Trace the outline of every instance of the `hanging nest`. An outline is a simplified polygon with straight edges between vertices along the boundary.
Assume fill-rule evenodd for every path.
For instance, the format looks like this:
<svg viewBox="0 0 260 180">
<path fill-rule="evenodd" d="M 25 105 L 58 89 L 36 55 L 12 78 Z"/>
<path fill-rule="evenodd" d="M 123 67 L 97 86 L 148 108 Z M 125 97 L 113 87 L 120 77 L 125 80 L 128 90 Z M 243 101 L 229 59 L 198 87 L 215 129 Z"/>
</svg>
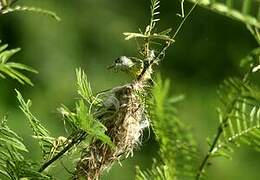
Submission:
<svg viewBox="0 0 260 180">
<path fill-rule="evenodd" d="M 98 179 L 102 173 L 105 169 L 111 167 L 112 163 L 120 160 L 121 156 L 127 157 L 133 153 L 133 149 L 139 145 L 140 138 L 142 134 L 143 129 L 150 125 L 145 115 L 145 108 L 141 96 L 145 94 L 144 85 L 139 81 L 134 81 L 136 82 L 122 86 L 114 88 L 106 93 L 106 97 L 103 102 L 105 110 L 100 110 L 97 114 L 97 118 L 105 125 L 107 129 L 106 134 L 110 137 L 112 141 L 115 146 L 114 148 L 108 145 L 103 143 L 99 140 L 95 140 L 83 151 L 80 159 L 77 164 L 76 169 L 75 175 L 74 179 L 80 179 L 84 177 L 89 180 Z"/>
</svg>

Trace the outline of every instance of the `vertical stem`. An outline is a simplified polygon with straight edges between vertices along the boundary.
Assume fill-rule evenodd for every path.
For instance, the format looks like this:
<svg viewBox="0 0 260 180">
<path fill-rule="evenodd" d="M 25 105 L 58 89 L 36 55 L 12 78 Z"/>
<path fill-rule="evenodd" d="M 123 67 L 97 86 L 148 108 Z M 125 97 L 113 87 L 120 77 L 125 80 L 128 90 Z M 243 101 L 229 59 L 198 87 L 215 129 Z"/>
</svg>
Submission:
<svg viewBox="0 0 260 180">
<path fill-rule="evenodd" d="M 229 116 L 232 111 L 234 108 L 239 97 L 240 97 L 242 93 L 240 90 L 237 95 L 236 95 L 231 103 L 227 109 L 227 110 L 224 117 L 222 122 L 219 125 L 216 136 L 215 137 L 206 156 L 204 158 L 199 168 L 195 179 L 198 180 L 200 179 L 203 173 L 203 171 L 209 159 L 212 154 L 212 153 L 217 145 L 218 142 L 221 136 L 224 131 L 224 127 L 225 129 L 227 126 L 227 121 L 229 120 Z M 242 79 L 242 82 L 245 83 L 247 82 L 250 75 L 252 71 L 252 66 L 244 76 Z"/>
<path fill-rule="evenodd" d="M 222 124 L 218 127 L 218 131 L 216 135 L 210 148 L 210 149 L 205 157 L 202 162 L 199 168 L 198 172 L 196 176 L 196 180 L 199 180 L 200 179 L 203 172 L 204 168 L 206 165 L 210 157 L 212 152 L 217 144 L 218 141 L 223 131 Z M 224 124 L 224 121 L 223 122 Z"/>
<path fill-rule="evenodd" d="M 219 125 L 216 136 L 215 137 L 212 144 L 211 145 L 209 150 L 207 154 L 203 160 L 198 170 L 198 172 L 196 176 L 196 180 L 198 180 L 200 179 L 204 169 L 210 157 L 211 156 L 214 149 L 216 147 L 219 140 L 222 134 L 224 129 L 223 129 L 227 123 L 227 122 L 229 119 L 229 115 L 232 111 L 239 96 L 240 96 L 240 92 L 233 100 L 230 105 L 225 114 L 225 118 L 224 118 L 222 123 L 220 124 Z"/>
</svg>

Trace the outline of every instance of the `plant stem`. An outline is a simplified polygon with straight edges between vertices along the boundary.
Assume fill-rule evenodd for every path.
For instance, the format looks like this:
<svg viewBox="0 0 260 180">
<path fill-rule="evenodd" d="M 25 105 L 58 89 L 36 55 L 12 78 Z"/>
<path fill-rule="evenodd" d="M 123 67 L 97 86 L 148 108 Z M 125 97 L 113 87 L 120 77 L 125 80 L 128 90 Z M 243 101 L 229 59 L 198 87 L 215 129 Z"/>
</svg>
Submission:
<svg viewBox="0 0 260 180">
<path fill-rule="evenodd" d="M 223 132 L 225 126 L 226 128 L 227 124 L 226 124 L 229 118 L 229 116 L 233 109 L 235 105 L 235 104 L 240 96 L 241 96 L 241 92 L 239 92 L 233 100 L 230 105 L 225 114 L 225 117 L 222 123 L 220 123 L 218 128 L 217 133 L 213 141 L 207 154 L 203 160 L 199 168 L 195 179 L 198 180 L 200 179 L 204 169 L 211 155 L 217 144 L 219 139 Z"/>
<path fill-rule="evenodd" d="M 199 180 L 203 172 L 204 168 L 207 163 L 209 158 L 210 158 L 212 152 L 217 144 L 218 141 L 223 131 L 222 124 L 220 124 L 219 128 L 218 126 L 218 131 L 216 135 L 210 148 L 210 149 L 205 157 L 202 162 L 199 168 L 198 172 L 196 176 L 196 180 Z M 223 122 L 224 124 L 224 121 Z"/>
<path fill-rule="evenodd" d="M 167 48 L 173 43 L 169 41 L 167 42 L 166 43 L 164 47 L 162 47 L 162 48 L 159 52 L 157 56 L 149 63 L 147 67 L 145 67 L 141 73 L 137 78 L 138 81 L 142 79 L 142 78 L 146 73 L 150 67 L 152 67 L 155 62 L 160 59 L 160 55 L 161 57 L 167 49 Z M 191 8 L 188 13 L 181 22 L 177 29 L 173 35 L 171 39 L 174 39 L 179 32 L 182 27 L 183 26 L 187 19 L 190 15 L 197 5 L 199 1 L 197 1 Z M 149 52 L 149 43 L 147 43 L 146 48 L 148 48 L 147 52 Z M 148 55 L 147 53 L 146 56 Z M 152 21 L 151 22 L 152 24 Z M 151 27 L 151 24 L 150 25 Z"/>
<path fill-rule="evenodd" d="M 42 165 L 41 167 L 38 171 L 38 172 L 42 172 L 53 163 L 57 160 L 69 150 L 76 144 L 78 144 L 83 140 L 84 140 L 87 135 L 86 132 L 80 132 L 77 137 L 76 137 L 66 146 L 58 153 L 49 160 Z"/>
<path fill-rule="evenodd" d="M 200 166 L 197 174 L 195 179 L 198 180 L 199 180 L 203 172 L 204 168 L 208 161 L 213 151 L 216 146 L 219 139 L 224 129 L 227 125 L 228 124 L 226 124 L 229 118 L 229 115 L 232 111 L 234 107 L 236 102 L 238 99 L 242 94 L 242 93 L 243 92 L 239 91 L 235 98 L 233 100 L 226 112 L 226 115 L 222 123 L 219 125 L 217 133 L 209 150 L 207 154 L 203 160 Z M 246 72 L 243 78 L 242 77 L 242 82 L 245 83 L 248 81 L 250 75 L 251 75 L 253 67 L 250 67 L 247 73 Z"/>
</svg>

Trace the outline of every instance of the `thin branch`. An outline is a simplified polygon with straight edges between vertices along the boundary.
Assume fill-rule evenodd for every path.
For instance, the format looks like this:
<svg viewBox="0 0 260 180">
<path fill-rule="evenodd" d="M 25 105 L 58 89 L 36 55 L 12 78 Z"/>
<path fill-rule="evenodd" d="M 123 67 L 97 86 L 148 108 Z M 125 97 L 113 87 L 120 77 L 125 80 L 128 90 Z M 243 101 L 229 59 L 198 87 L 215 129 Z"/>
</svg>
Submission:
<svg viewBox="0 0 260 180">
<path fill-rule="evenodd" d="M 210 157 L 213 150 L 217 144 L 218 141 L 223 131 L 223 129 L 222 124 L 218 127 L 218 131 L 216 135 L 210 148 L 210 149 L 205 157 L 202 162 L 200 166 L 197 174 L 195 179 L 198 180 L 202 177 L 201 176 L 203 173 L 204 168 L 208 161 L 208 160 Z M 225 119 L 225 121 L 229 120 L 227 119 L 229 118 Z"/>
<path fill-rule="evenodd" d="M 235 107 L 235 104 L 239 99 L 240 96 L 241 98 L 242 92 L 240 91 L 233 100 L 228 109 L 227 110 L 226 114 L 225 112 L 225 117 L 222 123 L 219 125 L 217 133 L 213 141 L 207 154 L 203 160 L 199 168 L 195 179 L 198 180 L 200 179 L 204 169 L 209 159 L 212 154 L 212 153 L 215 148 L 216 147 L 221 135 L 222 135 L 224 127 L 225 127 L 230 115 L 230 114 Z M 247 82 L 249 77 L 252 72 L 252 66 L 244 76 L 242 79 L 242 82 L 245 83 Z"/>
<path fill-rule="evenodd" d="M 181 29 L 187 19 L 195 8 L 199 2 L 201 0 L 198 0 L 191 8 L 188 13 L 181 22 L 176 31 L 175 32 L 175 33 L 172 38 L 173 40 L 175 38 Z"/>
<path fill-rule="evenodd" d="M 53 163 L 60 158 L 76 144 L 78 144 L 83 140 L 84 140 L 87 135 L 85 132 L 81 132 L 80 134 L 79 132 L 79 136 L 73 139 L 72 140 L 71 142 L 58 153 L 54 156 L 48 161 L 44 163 L 38 171 L 38 172 L 42 172 Z"/>
<path fill-rule="evenodd" d="M 234 99 L 230 105 L 230 109 L 229 107 L 225 115 L 225 117 L 222 123 L 219 124 L 221 125 L 219 125 L 217 133 L 213 141 L 207 154 L 203 160 L 199 168 L 195 179 L 198 180 L 200 179 L 202 174 L 203 174 L 203 171 L 209 159 L 212 154 L 212 153 L 215 148 L 216 147 L 221 135 L 222 135 L 223 130 L 223 126 L 225 126 L 229 118 L 229 116 L 235 106 L 235 104 L 237 100 L 240 95 L 240 92 Z"/>
<path fill-rule="evenodd" d="M 169 41 L 167 41 L 164 47 L 163 46 L 157 55 L 147 66 L 148 67 L 145 67 L 141 73 L 137 78 L 138 81 L 140 81 L 146 73 L 156 62 L 156 61 L 160 59 L 160 58 L 168 48 L 173 42 Z M 197 5 L 199 1 L 200 0 L 198 0 L 192 7 L 189 11 L 188 13 L 181 22 L 174 34 L 170 39 L 174 39 L 177 35 L 186 21 L 187 19 L 190 15 L 194 9 Z"/>
</svg>

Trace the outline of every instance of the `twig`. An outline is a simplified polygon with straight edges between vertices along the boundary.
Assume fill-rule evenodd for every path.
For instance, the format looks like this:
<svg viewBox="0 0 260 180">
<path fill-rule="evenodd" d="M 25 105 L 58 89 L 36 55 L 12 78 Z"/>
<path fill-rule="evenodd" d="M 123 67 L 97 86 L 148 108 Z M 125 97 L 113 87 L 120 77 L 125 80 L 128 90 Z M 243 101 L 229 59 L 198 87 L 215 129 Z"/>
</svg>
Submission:
<svg viewBox="0 0 260 180">
<path fill-rule="evenodd" d="M 209 158 L 210 158 L 212 152 L 217 144 L 218 141 L 223 131 L 223 129 L 222 124 L 218 127 L 218 131 L 216 135 L 210 148 L 210 149 L 205 157 L 202 162 L 199 168 L 198 172 L 196 176 L 196 180 L 199 180 L 203 172 L 204 168 L 207 163 Z M 225 121 L 227 121 L 228 117 L 227 119 Z M 222 122 L 224 123 L 224 121 Z"/>
<path fill-rule="evenodd" d="M 217 133 L 213 141 L 207 154 L 203 160 L 199 168 L 195 179 L 198 180 L 199 180 L 201 176 L 203 173 L 204 168 L 207 163 L 209 159 L 212 154 L 212 153 L 216 146 L 221 135 L 222 135 L 223 129 L 227 124 L 226 124 L 229 118 L 229 116 L 233 109 L 235 105 L 235 104 L 241 95 L 242 92 L 240 91 L 233 100 L 228 109 L 226 113 L 226 115 L 222 123 L 220 123 Z M 250 75 L 252 71 L 252 66 L 244 76 L 242 79 L 242 82 L 247 82 Z"/>
<path fill-rule="evenodd" d="M 42 172 L 53 163 L 57 160 L 69 150 L 76 144 L 80 143 L 84 138 L 85 140 L 85 138 L 87 134 L 85 132 L 81 132 L 79 136 L 80 137 L 77 137 L 73 139 L 72 140 L 71 142 L 58 153 L 54 156 L 48 161 L 44 163 L 38 171 L 38 172 Z"/>
<path fill-rule="evenodd" d="M 141 80 L 146 73 L 148 69 L 153 66 L 153 63 L 154 65 L 156 61 L 160 59 L 160 58 L 164 53 L 167 49 L 172 43 L 173 42 L 169 41 L 167 42 L 166 43 L 164 47 L 162 47 L 162 48 L 154 59 L 149 63 L 147 67 L 145 67 L 141 73 L 137 78 L 138 81 Z M 199 1 L 199 0 L 192 6 L 192 7 L 189 11 L 188 13 L 181 22 L 174 34 L 170 39 L 174 39 L 177 35 L 187 19 L 190 15 L 194 9 L 197 5 Z"/>
<path fill-rule="evenodd" d="M 207 163 L 209 159 L 212 154 L 212 153 L 216 146 L 220 137 L 222 134 L 223 130 L 223 126 L 225 126 L 229 118 L 229 115 L 232 111 L 239 96 L 240 96 L 240 92 L 234 99 L 230 105 L 230 109 L 229 107 L 226 113 L 226 115 L 222 123 L 219 124 L 221 125 L 219 125 L 217 133 L 213 141 L 207 154 L 203 160 L 199 168 L 195 179 L 198 180 L 199 180 L 201 176 L 203 173 L 204 168 Z"/>
</svg>

